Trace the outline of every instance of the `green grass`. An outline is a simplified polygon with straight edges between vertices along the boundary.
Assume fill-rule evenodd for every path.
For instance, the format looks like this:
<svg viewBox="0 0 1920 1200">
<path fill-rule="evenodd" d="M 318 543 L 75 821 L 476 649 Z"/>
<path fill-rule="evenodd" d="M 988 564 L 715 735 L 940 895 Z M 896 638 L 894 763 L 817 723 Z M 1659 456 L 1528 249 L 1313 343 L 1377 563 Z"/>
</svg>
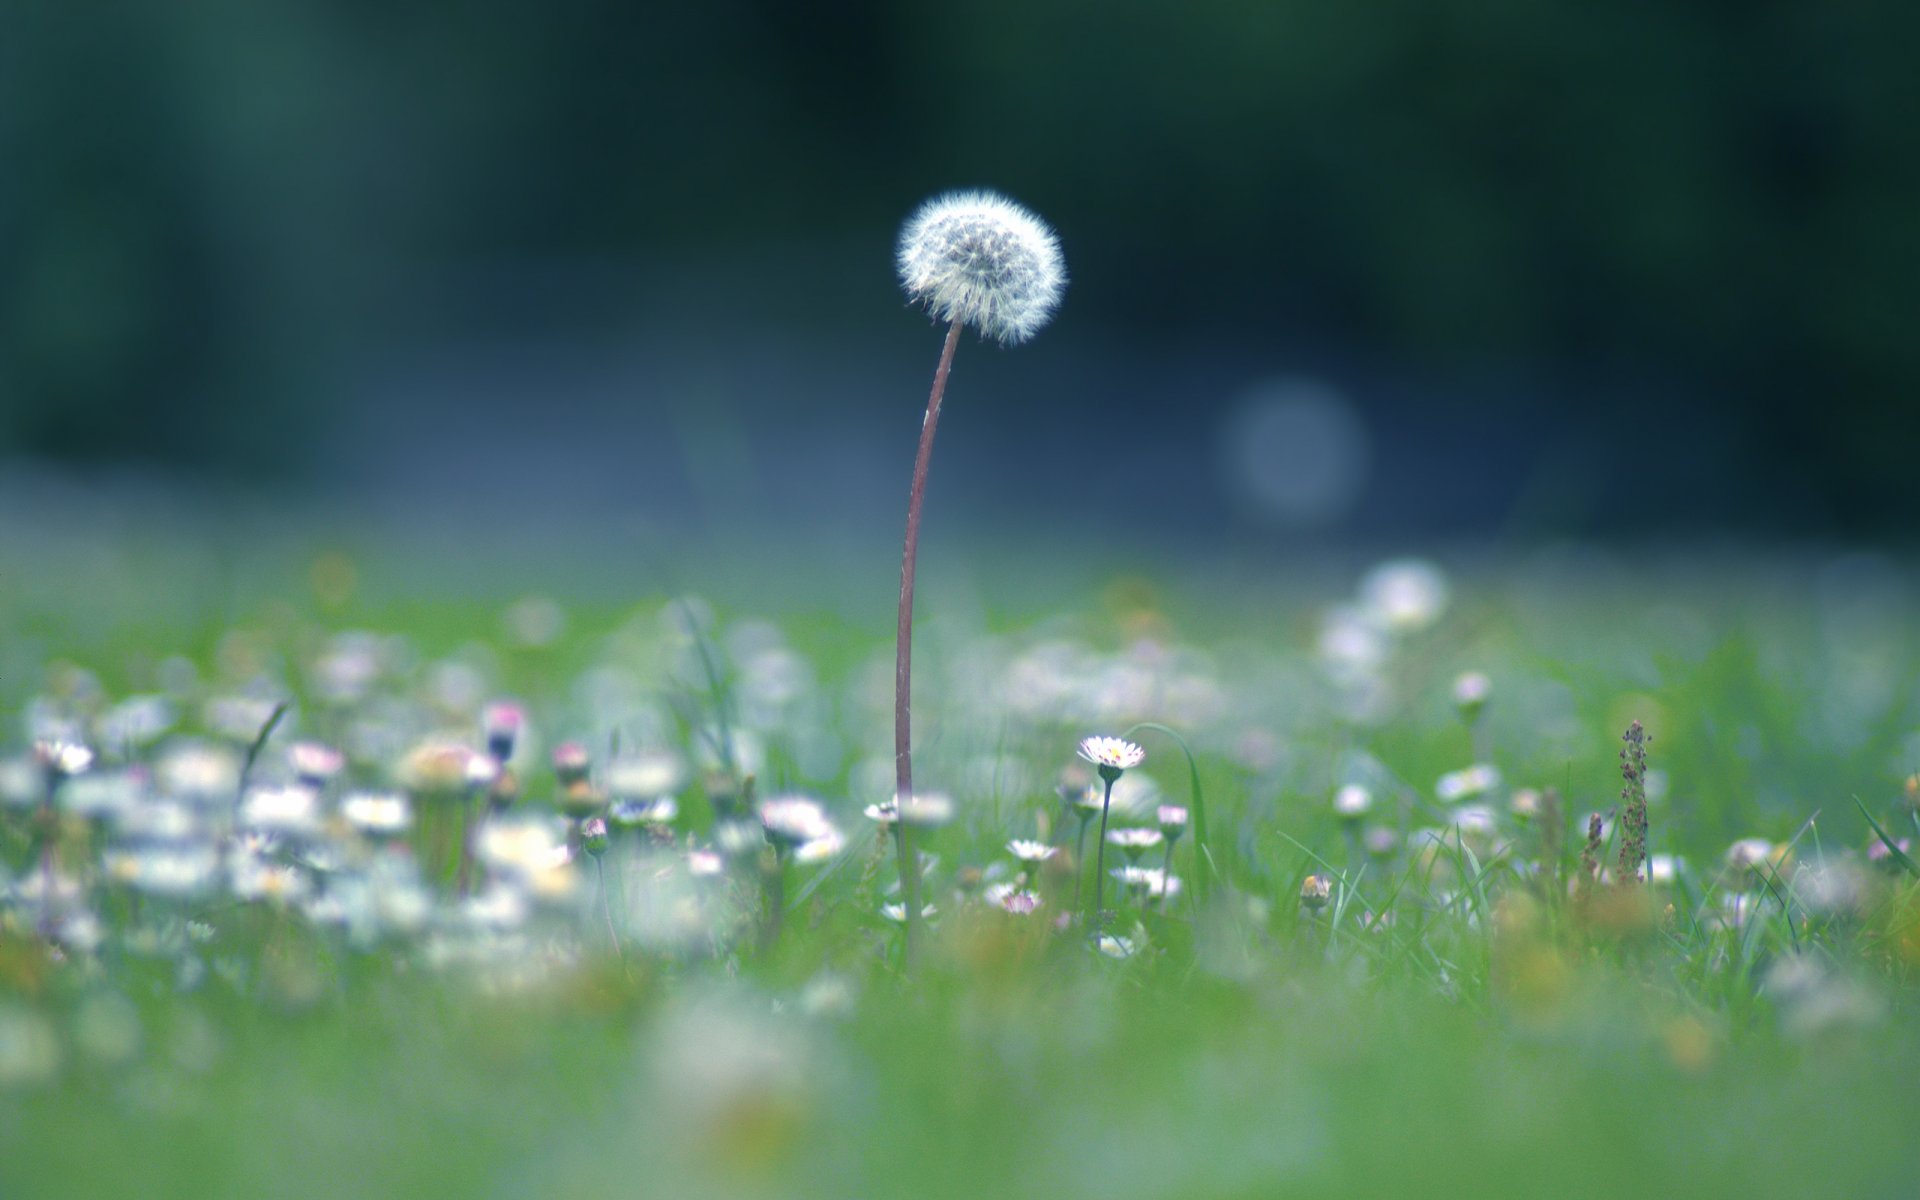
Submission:
<svg viewBox="0 0 1920 1200">
<path fill-rule="evenodd" d="M 759 794 L 801 790 L 822 799 L 850 837 L 834 861 L 789 869 L 782 936 L 760 948 L 753 865 L 739 869 L 705 939 L 664 948 L 632 933 L 616 958 L 596 903 L 536 922 L 539 968 L 514 979 L 436 967 L 422 938 L 393 938 L 368 951 L 271 904 L 200 900 L 198 947 L 155 952 L 122 943 L 166 911 L 103 898 L 103 949 L 54 962 L 19 913 L 0 922 L 0 1196 L 1192 1196 L 1905 1196 L 1920 1166 L 1910 1129 L 1920 894 L 1910 877 L 1863 864 L 1872 821 L 1897 840 L 1914 820 L 1898 801 L 1920 726 L 1920 652 L 1893 613 L 1870 620 L 1748 563 L 1701 571 L 1492 569 L 1463 579 L 1438 626 L 1397 639 L 1377 673 L 1386 698 L 1363 718 L 1315 661 L 1318 615 L 1352 584 L 1210 587 L 1179 563 L 1023 593 L 1019 573 L 985 568 L 977 586 L 929 586 L 922 607 L 916 774 L 955 794 L 959 818 L 927 837 L 942 914 L 911 974 L 878 910 L 892 864 L 859 812 L 860 760 L 885 751 L 885 703 L 869 684 L 890 653 L 883 593 L 850 607 L 829 582 L 716 592 L 717 621 L 698 648 L 672 635 L 668 596 L 559 595 L 569 622 L 556 644 L 515 647 L 500 618 L 516 595 L 556 589 L 507 575 L 474 592 L 402 590 L 396 569 L 370 558 L 353 597 L 315 600 L 299 558 L 215 585 L 149 551 L 122 547 L 114 594 L 63 568 L 1 596 L 0 757 L 14 753 L 33 698 L 74 683 L 60 662 L 89 667 L 110 698 L 155 689 L 171 654 L 197 662 L 204 697 L 263 677 L 293 705 L 260 754 L 268 776 L 288 741 L 348 727 L 315 695 L 309 663 L 341 629 L 405 635 L 413 653 L 379 693 L 421 703 L 439 662 L 467 662 L 492 694 L 521 697 L 547 742 L 579 735 L 603 758 L 609 730 L 585 680 L 614 667 L 665 738 L 687 749 L 721 706 L 765 747 Z M 1150 752 L 1144 772 L 1197 819 L 1174 861 L 1188 888 L 1162 908 L 1119 905 L 1141 954 L 1115 962 L 1054 927 L 1072 878 L 1046 878 L 1041 912 L 1019 919 L 962 898 L 967 870 L 1009 862 L 1002 845 L 1060 817 L 1052 786 L 1081 735 L 1132 729 Z M 1652 733 L 1651 849 L 1691 864 L 1671 886 L 1597 889 L 1583 905 L 1541 875 L 1574 869 L 1586 812 L 1617 803 L 1619 734 L 1632 718 Z M 1559 788 L 1569 833 L 1554 846 L 1500 807 L 1498 838 L 1448 833 L 1419 851 L 1418 830 L 1449 827 L 1434 781 L 1484 755 L 1513 788 Z M 1021 657 L 1101 673 L 1111 712 L 1063 716 L 1005 681 Z M 1369 858 L 1329 805 L 1346 780 L 1372 787 L 1378 823 L 1413 848 Z M 1449 682 L 1470 667 L 1492 675 L 1495 695 L 1475 735 L 1450 710 Z M 1727 844 L 1751 835 L 1793 845 L 1781 870 L 1724 871 Z M 741 656 L 777 644 L 793 683 L 775 704 Z M 27 816 L 0 809 L 6 871 L 31 876 Z M 683 793 L 681 837 L 706 838 L 713 814 L 697 781 Z M 1303 913 L 1297 898 L 1308 873 L 1335 880 L 1330 906 Z M 549 802 L 554 784 L 537 763 L 524 767 L 527 806 Z M 1713 919 L 1734 891 L 1760 898 L 1742 924 Z M 355 762 L 354 781 L 377 785 L 391 763 Z M 1816 864 L 1855 889 L 1835 902 Z"/>
</svg>

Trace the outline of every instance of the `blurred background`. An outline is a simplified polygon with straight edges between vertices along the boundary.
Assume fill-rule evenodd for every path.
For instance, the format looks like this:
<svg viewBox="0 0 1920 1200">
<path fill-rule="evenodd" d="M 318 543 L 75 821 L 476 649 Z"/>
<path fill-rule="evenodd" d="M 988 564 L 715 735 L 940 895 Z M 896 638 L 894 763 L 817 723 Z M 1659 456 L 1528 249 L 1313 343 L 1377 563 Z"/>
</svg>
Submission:
<svg viewBox="0 0 1920 1200">
<path fill-rule="evenodd" d="M 1021 348 L 963 343 L 936 462 L 932 520 L 947 526 L 1285 545 L 1670 538 L 1906 541 L 1920 508 L 1912 478 L 1920 428 L 1919 8 L 1889 1 L 1715 5 L 1547 0 L 1369 4 L 979 0 L 966 4 L 726 2 L 689 5 L 268 2 L 87 6 L 19 0 L 0 11 L 0 468 L 12 497 L 108 488 L 308 507 L 371 522 L 451 521 L 500 531 L 753 528 L 776 537 L 829 527 L 895 537 L 939 331 L 905 304 L 891 272 L 894 232 L 918 201 L 947 187 L 992 186 L 1029 205 L 1058 227 L 1073 280 L 1055 325 Z"/>
</svg>

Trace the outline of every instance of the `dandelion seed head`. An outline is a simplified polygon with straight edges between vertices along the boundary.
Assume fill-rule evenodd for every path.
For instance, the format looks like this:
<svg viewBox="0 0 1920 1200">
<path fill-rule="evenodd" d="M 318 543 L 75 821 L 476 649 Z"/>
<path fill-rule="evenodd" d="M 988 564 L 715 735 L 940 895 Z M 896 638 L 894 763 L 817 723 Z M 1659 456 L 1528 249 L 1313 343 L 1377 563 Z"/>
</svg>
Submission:
<svg viewBox="0 0 1920 1200">
<path fill-rule="evenodd" d="M 1029 339 L 1049 321 L 1063 294 L 1067 278 L 1056 236 L 1044 222 L 1021 206 L 989 190 L 946 193 L 924 203 L 902 228 L 897 249 L 897 265 L 902 286 L 912 300 L 925 306 L 936 319 L 975 326 L 985 335 L 1010 345 Z"/>
</svg>

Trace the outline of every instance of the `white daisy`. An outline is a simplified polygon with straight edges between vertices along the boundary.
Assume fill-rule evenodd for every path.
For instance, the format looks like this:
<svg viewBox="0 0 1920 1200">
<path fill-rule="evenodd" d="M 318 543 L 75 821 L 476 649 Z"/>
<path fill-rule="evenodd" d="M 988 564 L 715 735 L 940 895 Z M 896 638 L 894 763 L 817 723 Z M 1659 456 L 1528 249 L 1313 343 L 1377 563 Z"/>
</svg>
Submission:
<svg viewBox="0 0 1920 1200">
<path fill-rule="evenodd" d="M 1145 752 L 1140 746 L 1120 738 L 1105 736 L 1090 736 L 1079 744 L 1078 753 L 1081 758 L 1103 770 L 1122 771 L 1136 767 L 1144 760 Z"/>
</svg>

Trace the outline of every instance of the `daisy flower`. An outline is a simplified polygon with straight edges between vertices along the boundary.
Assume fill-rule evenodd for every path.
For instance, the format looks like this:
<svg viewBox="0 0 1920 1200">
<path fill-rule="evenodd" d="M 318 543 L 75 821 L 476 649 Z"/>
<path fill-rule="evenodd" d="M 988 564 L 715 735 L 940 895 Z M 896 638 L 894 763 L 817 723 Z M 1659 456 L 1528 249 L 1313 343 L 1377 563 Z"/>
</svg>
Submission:
<svg viewBox="0 0 1920 1200">
<path fill-rule="evenodd" d="M 1089 736 L 1079 744 L 1078 753 L 1081 758 L 1095 766 L 1104 778 L 1109 771 L 1116 773 L 1139 766 L 1146 754 L 1140 746 L 1120 738 L 1105 736 Z"/>
</svg>

